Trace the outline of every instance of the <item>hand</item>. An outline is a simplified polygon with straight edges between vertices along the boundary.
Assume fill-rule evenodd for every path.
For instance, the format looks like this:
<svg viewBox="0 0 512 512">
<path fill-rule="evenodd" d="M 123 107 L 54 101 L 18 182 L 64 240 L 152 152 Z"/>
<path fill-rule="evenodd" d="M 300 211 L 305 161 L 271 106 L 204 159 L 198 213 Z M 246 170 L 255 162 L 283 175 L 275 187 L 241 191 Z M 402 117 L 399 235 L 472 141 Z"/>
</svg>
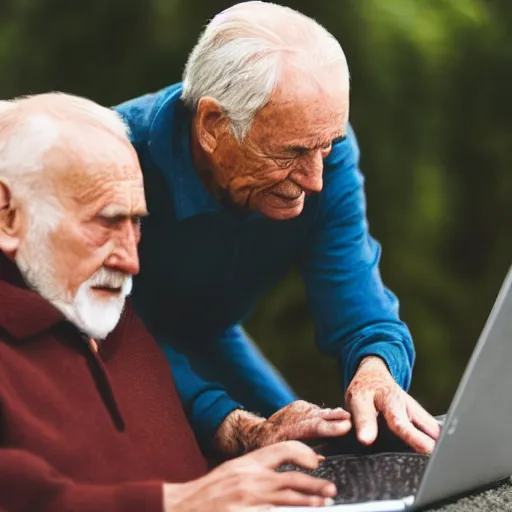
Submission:
<svg viewBox="0 0 512 512">
<path fill-rule="evenodd" d="M 214 441 L 215 449 L 225 457 L 233 457 L 264 446 L 287 440 L 301 440 L 317 438 L 344 436 L 351 428 L 350 414 L 342 408 L 326 409 L 304 401 L 298 400 L 279 410 L 268 419 L 260 418 L 242 410 L 233 411 L 225 420 L 217 432 Z"/>
<path fill-rule="evenodd" d="M 210 512 L 238 512 L 251 507 L 292 506 L 320 506 L 333 503 L 331 498 L 337 494 L 335 485 L 327 481 L 294 471 L 278 473 L 275 469 L 285 463 L 292 463 L 311 470 L 317 468 L 321 458 L 310 448 L 300 442 L 290 441 L 259 450 L 225 463 L 221 465 L 202 478 L 183 484 L 164 484 L 164 512 L 194 512 L 206 510 Z"/>
<path fill-rule="evenodd" d="M 418 452 L 423 453 L 431 453 L 439 436 L 440 428 L 435 419 L 418 404 L 415 400 L 399 387 L 391 375 L 384 361 L 377 357 L 370 356 L 363 360 L 347 390 L 346 401 L 354 422 L 358 439 L 362 444 L 369 445 L 375 441 L 378 433 L 377 416 L 380 412 L 384 417 L 391 431 Z"/>
</svg>

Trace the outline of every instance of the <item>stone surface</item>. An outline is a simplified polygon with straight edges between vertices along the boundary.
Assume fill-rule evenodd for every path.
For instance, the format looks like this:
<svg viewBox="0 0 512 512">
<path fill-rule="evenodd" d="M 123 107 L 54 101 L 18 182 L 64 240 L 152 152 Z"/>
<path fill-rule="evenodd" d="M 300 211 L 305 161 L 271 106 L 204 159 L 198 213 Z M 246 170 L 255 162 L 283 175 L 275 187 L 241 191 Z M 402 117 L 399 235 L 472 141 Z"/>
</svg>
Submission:
<svg viewBox="0 0 512 512">
<path fill-rule="evenodd" d="M 501 512 L 512 511 L 512 481 L 509 479 L 504 483 L 495 488 L 463 497 L 451 503 L 438 507 L 430 509 L 430 511 L 443 512 Z"/>
</svg>

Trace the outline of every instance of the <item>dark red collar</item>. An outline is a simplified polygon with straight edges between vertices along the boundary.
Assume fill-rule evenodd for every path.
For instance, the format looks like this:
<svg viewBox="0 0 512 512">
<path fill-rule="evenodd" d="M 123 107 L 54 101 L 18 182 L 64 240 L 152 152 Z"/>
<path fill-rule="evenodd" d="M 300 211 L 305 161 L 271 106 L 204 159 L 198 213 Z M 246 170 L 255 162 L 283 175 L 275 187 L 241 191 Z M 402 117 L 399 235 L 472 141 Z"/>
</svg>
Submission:
<svg viewBox="0 0 512 512">
<path fill-rule="evenodd" d="M 0 253 L 0 327 L 15 338 L 22 339 L 36 334 L 48 329 L 56 324 L 65 320 L 63 314 L 37 293 L 27 287 L 16 265 Z"/>
</svg>

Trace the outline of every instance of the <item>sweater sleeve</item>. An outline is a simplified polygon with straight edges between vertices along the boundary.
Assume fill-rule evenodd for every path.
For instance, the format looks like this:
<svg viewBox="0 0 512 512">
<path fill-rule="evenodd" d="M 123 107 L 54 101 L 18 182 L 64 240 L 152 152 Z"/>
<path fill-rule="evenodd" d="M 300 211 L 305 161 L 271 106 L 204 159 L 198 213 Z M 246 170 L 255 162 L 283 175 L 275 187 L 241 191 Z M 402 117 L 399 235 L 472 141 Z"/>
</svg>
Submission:
<svg viewBox="0 0 512 512">
<path fill-rule="evenodd" d="M 364 192 L 364 178 L 359 169 L 359 149 L 353 131 L 349 126 L 347 138 L 334 145 L 324 167 L 324 185 L 316 228 L 305 253 L 301 268 L 305 283 L 309 304 L 315 321 L 317 344 L 324 353 L 338 359 L 342 366 L 344 388 L 347 388 L 363 358 L 370 355 L 379 356 L 386 362 L 391 373 L 399 385 L 408 390 L 411 380 L 411 375 L 415 354 L 410 332 L 399 316 L 399 303 L 397 298 L 384 284 L 380 276 L 379 264 L 381 252 L 380 245 L 370 234 L 366 213 L 366 198 Z"/>
<path fill-rule="evenodd" d="M 35 510 L 42 512 L 139 512 L 143 510 L 149 512 L 163 512 L 163 482 L 151 481 L 113 485 L 95 485 L 78 483 L 60 474 L 43 460 L 26 451 L 0 448 L 0 510 L 8 512 L 31 512 Z"/>
</svg>

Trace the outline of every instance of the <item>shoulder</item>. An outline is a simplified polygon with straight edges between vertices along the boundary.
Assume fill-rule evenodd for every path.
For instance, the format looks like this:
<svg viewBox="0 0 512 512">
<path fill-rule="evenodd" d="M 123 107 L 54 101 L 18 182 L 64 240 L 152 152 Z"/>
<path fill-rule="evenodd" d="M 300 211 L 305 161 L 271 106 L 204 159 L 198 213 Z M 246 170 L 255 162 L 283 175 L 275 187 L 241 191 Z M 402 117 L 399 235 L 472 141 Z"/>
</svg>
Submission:
<svg viewBox="0 0 512 512">
<path fill-rule="evenodd" d="M 150 131 L 156 116 L 163 105 L 172 97 L 176 95 L 176 92 L 180 89 L 181 84 L 177 83 L 155 92 L 146 94 L 122 103 L 112 108 L 120 114 L 130 130 L 130 136 L 132 144 L 136 145 L 148 140 Z"/>
<path fill-rule="evenodd" d="M 143 339 L 145 344 L 146 343 L 154 344 L 155 342 L 152 336 L 135 309 L 133 302 L 133 298 L 129 297 L 126 301 L 122 316 L 116 328 L 120 328 L 125 332 L 129 333 L 130 337 L 133 337 L 138 340 Z"/>
<path fill-rule="evenodd" d="M 360 151 L 355 133 L 350 123 L 347 127 L 346 137 L 334 144 L 331 152 L 328 157 L 324 160 L 324 186 L 321 196 L 321 203 L 324 209 L 330 209 L 336 204 L 340 204 L 343 198 L 355 191 L 360 190 L 364 183 L 364 177 L 359 168 Z"/>
<path fill-rule="evenodd" d="M 329 155 L 324 161 L 325 169 L 327 173 L 338 169 L 342 167 L 358 166 L 360 157 L 360 150 L 355 133 L 350 123 L 347 126 L 346 137 L 335 142 Z"/>
</svg>

